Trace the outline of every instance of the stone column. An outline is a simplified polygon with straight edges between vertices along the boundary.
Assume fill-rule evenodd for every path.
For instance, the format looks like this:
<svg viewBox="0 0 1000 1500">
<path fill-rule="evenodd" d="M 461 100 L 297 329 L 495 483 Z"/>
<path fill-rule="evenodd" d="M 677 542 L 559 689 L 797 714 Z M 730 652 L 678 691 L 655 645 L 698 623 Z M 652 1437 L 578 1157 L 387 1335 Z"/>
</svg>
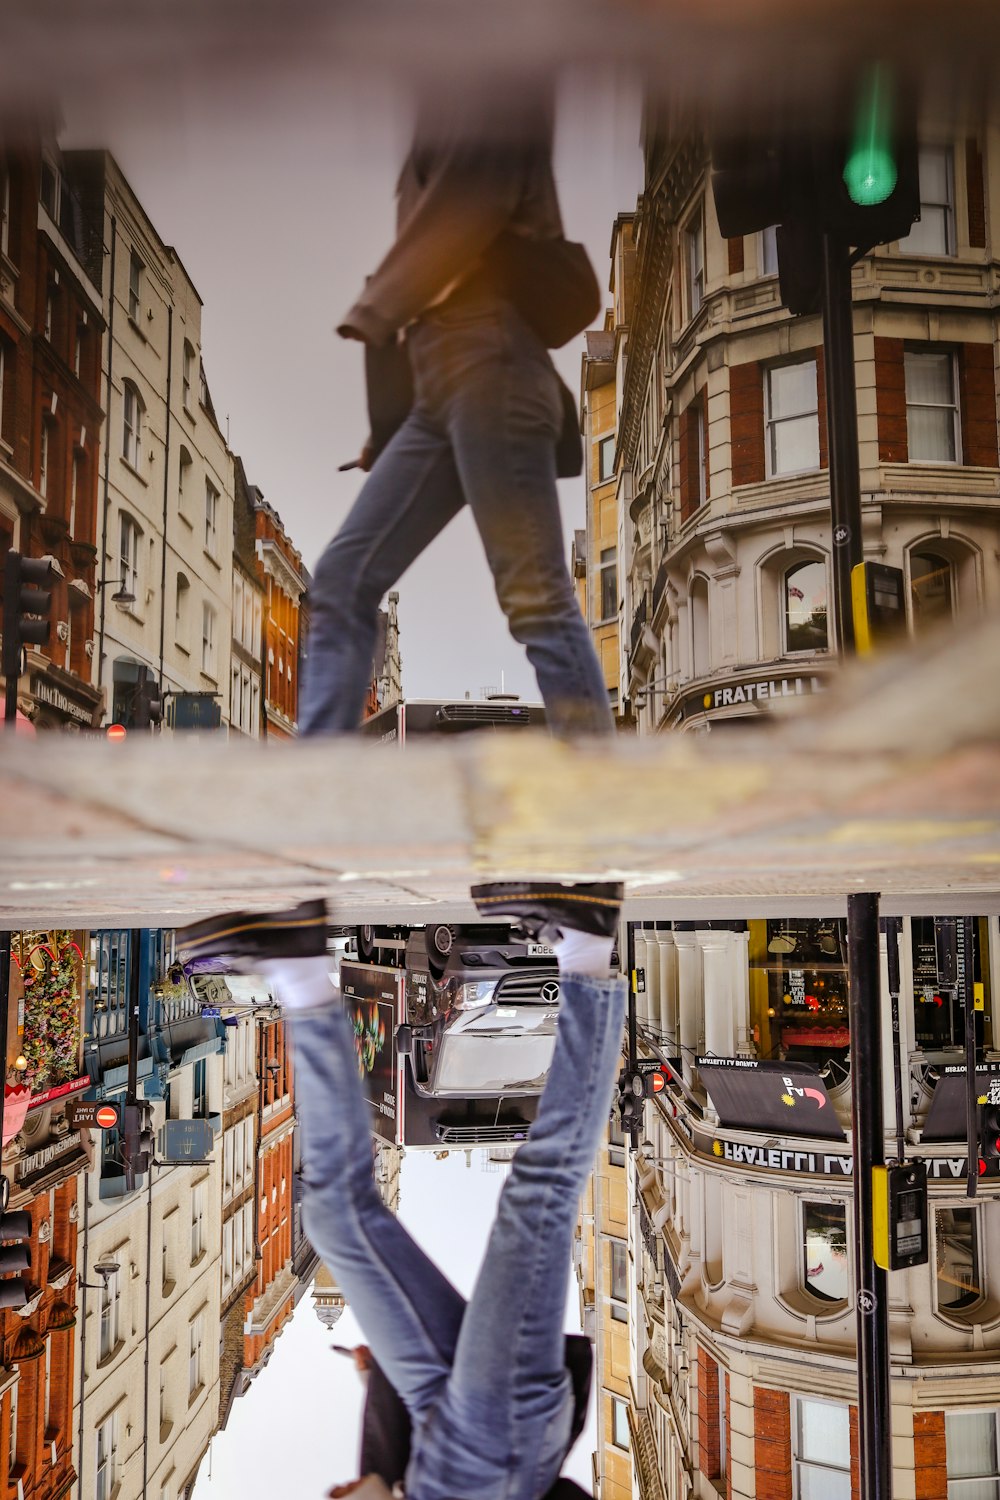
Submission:
<svg viewBox="0 0 1000 1500">
<path fill-rule="evenodd" d="M 696 934 L 702 957 L 704 980 L 705 1053 L 721 1057 L 732 1057 L 735 1051 L 735 1018 L 736 1000 L 733 983 L 734 967 L 731 954 L 731 940 L 734 935 L 725 931 L 706 930 Z"/>
<path fill-rule="evenodd" d="M 645 988 L 645 1011 L 648 1017 L 650 1026 L 655 1033 L 659 1033 L 661 1029 L 660 1014 L 660 964 L 658 934 L 652 930 L 647 930 L 646 937 Z"/>
<path fill-rule="evenodd" d="M 660 1028 L 664 1038 L 664 1050 L 669 1055 L 675 1055 L 678 1049 L 677 1034 L 677 956 L 673 932 L 662 930 L 656 934 L 659 953 L 659 982 Z"/>
<path fill-rule="evenodd" d="M 703 998 L 701 956 L 694 931 L 677 931 L 674 935 L 677 963 L 677 983 L 679 1044 L 683 1061 L 683 1077 L 688 1083 L 692 1082 L 695 1057 L 698 1051 L 701 1032 Z"/>
</svg>

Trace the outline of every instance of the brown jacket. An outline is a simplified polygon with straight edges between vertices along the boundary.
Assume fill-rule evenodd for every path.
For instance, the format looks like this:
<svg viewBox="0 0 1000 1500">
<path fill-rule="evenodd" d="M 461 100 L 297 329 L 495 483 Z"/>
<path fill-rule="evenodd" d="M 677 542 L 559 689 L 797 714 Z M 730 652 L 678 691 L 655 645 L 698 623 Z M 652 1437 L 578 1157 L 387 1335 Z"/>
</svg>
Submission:
<svg viewBox="0 0 1000 1500">
<path fill-rule="evenodd" d="M 421 118 L 397 186 L 397 239 L 338 328 L 342 332 L 351 331 L 373 344 L 382 344 L 468 277 L 499 233 L 506 229 L 537 239 L 556 238 L 563 232 L 551 161 L 551 118 L 524 107 L 515 126 L 501 132 L 494 120 L 475 119 L 468 110 L 452 112 L 449 120 Z"/>
</svg>

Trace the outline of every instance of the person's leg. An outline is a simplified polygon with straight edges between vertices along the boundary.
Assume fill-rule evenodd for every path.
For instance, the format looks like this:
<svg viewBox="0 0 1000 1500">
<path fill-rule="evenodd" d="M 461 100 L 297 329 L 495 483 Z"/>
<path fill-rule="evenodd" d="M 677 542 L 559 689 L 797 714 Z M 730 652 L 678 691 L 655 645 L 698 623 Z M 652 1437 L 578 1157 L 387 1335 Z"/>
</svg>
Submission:
<svg viewBox="0 0 1000 1500">
<path fill-rule="evenodd" d="M 358 727 L 371 678 L 379 605 L 385 593 L 465 503 L 446 438 L 416 409 L 378 458 L 346 520 L 321 557 L 310 590 L 310 626 L 299 722 L 300 736 L 352 733 Z"/>
<path fill-rule="evenodd" d="M 626 994 L 624 981 L 564 974 L 556 1046 L 537 1116 L 523 1145 L 519 1147 L 501 1197 L 486 1253 L 459 1335 L 453 1373 L 438 1408 L 428 1447 L 420 1453 L 420 1478 L 444 1462 L 451 1463 L 450 1481 L 474 1480 L 477 1455 L 484 1465 L 553 1466 L 553 1478 L 564 1455 L 572 1409 L 570 1383 L 566 1368 L 563 1323 L 573 1235 L 581 1196 L 607 1121 L 621 1054 Z M 470 1451 L 473 1468 L 467 1475 L 455 1469 L 459 1454 Z"/>
<path fill-rule="evenodd" d="M 515 639 L 522 643 L 535 671 L 551 729 L 559 736 L 612 733 L 614 726 L 604 676 L 567 568 L 555 470 L 555 443 L 564 416 L 557 379 L 544 349 L 512 308 L 500 304 L 491 359 L 472 365 L 442 398 L 459 477 L 481 537 L 501 604 Z M 465 328 L 452 337 L 472 338 Z"/>
<path fill-rule="evenodd" d="M 351 1025 L 338 1003 L 291 1013 L 297 1103 L 302 1135 L 305 1225 L 310 1241 L 341 1287 L 380 1365 L 417 1421 L 437 1399 L 449 1374 L 465 1310 L 464 1300 L 381 1201 L 373 1180 L 370 1144 L 370 1108 L 360 1084 Z"/>
</svg>

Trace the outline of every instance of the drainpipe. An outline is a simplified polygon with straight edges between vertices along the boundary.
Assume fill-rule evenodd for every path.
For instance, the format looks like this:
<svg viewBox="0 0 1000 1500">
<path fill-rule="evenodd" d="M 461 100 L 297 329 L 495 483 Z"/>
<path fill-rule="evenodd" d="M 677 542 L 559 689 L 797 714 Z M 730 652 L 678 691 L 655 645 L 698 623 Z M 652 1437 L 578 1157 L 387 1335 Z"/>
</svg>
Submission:
<svg viewBox="0 0 1000 1500">
<path fill-rule="evenodd" d="M 163 503 L 161 586 L 159 666 L 158 675 L 158 688 L 162 698 L 164 673 L 167 559 L 167 535 L 169 492 L 169 469 L 171 426 L 172 342 L 173 308 L 168 305 L 167 367 Z"/>
<path fill-rule="evenodd" d="M 101 541 L 101 550 L 98 574 L 102 575 L 106 564 L 108 527 L 110 504 L 110 477 L 112 386 L 112 370 L 114 338 L 116 239 L 116 216 L 111 215 L 110 282 L 108 325 L 108 352 L 106 376 L 106 432 L 102 503 L 103 511 Z M 101 688 L 103 675 L 106 609 L 106 588 L 99 588 L 100 604 L 99 617 L 97 687 Z"/>
<path fill-rule="evenodd" d="M 80 1355 L 80 1396 L 78 1429 L 77 1482 L 81 1483 L 84 1462 L 85 1401 L 86 1397 L 86 1361 L 88 1276 L 89 1272 L 88 1255 L 90 1168 L 83 1174 L 84 1184 L 83 1199 L 83 1284 L 80 1290 L 82 1295 Z"/>
</svg>

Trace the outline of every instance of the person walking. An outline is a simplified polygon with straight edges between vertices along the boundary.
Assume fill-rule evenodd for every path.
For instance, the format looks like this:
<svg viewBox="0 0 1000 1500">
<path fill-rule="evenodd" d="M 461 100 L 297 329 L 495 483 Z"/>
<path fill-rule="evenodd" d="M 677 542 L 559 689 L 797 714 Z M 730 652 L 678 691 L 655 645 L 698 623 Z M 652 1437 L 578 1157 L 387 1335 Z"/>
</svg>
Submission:
<svg viewBox="0 0 1000 1500">
<path fill-rule="evenodd" d="M 423 104 L 399 182 L 396 240 L 337 330 L 385 355 L 401 339 L 412 371 L 413 405 L 377 457 L 352 509 L 317 565 L 310 591 L 311 622 L 300 713 L 302 735 L 351 733 L 358 727 L 371 674 L 378 608 L 385 593 L 467 503 L 478 530 L 511 633 L 524 647 L 537 678 L 549 725 L 559 736 L 611 734 L 614 726 L 603 674 L 568 572 L 556 484 L 556 448 L 567 426 L 578 445 L 575 408 L 539 336 L 516 306 L 511 285 L 524 284 L 524 271 L 510 279 L 511 248 L 565 244 L 552 167 L 552 108 L 515 90 L 502 104 Z M 358 463 L 367 468 L 373 452 L 367 447 Z"/>
<path fill-rule="evenodd" d="M 330 978 L 325 948 L 326 910 L 320 901 L 287 913 L 230 915 L 194 925 L 177 934 L 183 962 L 201 970 L 213 955 L 271 978 L 291 1024 L 303 1162 L 303 1214 L 308 1237 L 351 1305 L 381 1370 L 404 1404 L 413 1429 L 404 1483 L 407 1500 L 539 1500 L 553 1491 L 578 1421 L 562 1326 L 577 1207 L 607 1122 L 621 1055 L 626 995 L 624 980 L 608 977 L 622 890 L 616 883 L 577 885 L 507 883 L 473 888 L 473 899 L 483 916 L 508 916 L 555 947 L 561 975 L 561 1001 L 551 1065 L 534 1120 L 503 1188 L 481 1268 L 468 1304 L 383 1204 L 374 1183 L 370 1149 L 370 1111 L 359 1077 L 351 1027 Z M 367 1475 L 364 1493 L 383 1497 L 390 1492 L 378 1475 Z"/>
</svg>

